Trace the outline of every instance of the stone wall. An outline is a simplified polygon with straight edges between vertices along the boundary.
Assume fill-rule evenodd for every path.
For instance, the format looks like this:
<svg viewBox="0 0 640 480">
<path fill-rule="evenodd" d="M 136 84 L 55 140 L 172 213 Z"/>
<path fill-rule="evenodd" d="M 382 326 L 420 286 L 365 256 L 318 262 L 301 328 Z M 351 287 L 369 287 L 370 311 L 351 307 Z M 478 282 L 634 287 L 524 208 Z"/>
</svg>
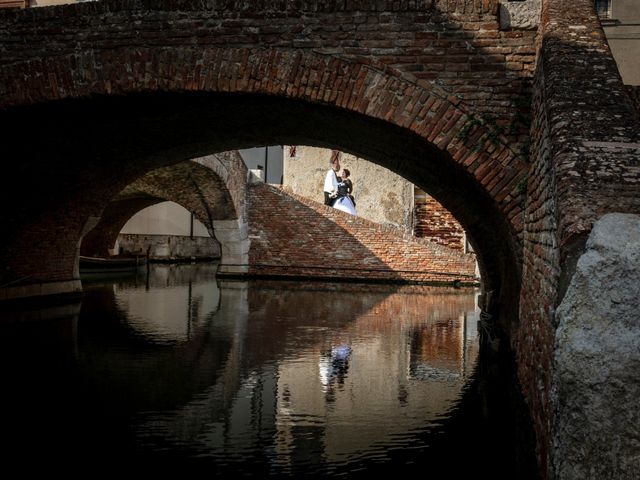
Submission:
<svg viewBox="0 0 640 480">
<path fill-rule="evenodd" d="M 501 28 L 506 29 L 528 29 L 532 30 L 537 28 L 539 24 L 542 0 L 521 0 L 517 1 L 509 0 L 500 0 L 499 15 Z"/>
<path fill-rule="evenodd" d="M 397 228 L 378 224 L 343 212 L 277 187 L 259 183 L 251 186 L 249 190 L 250 237 L 251 241 L 249 274 L 255 275 L 360 280 L 382 280 L 394 282 L 476 283 L 474 257 L 415 237 Z"/>
<path fill-rule="evenodd" d="M 220 246 L 215 240 L 209 237 L 195 237 L 172 235 L 152 235 L 130 234 L 120 234 L 117 238 L 117 247 L 122 254 L 148 254 L 150 260 L 163 261 L 173 261 L 196 260 L 215 259 L 220 258 Z"/>
</svg>

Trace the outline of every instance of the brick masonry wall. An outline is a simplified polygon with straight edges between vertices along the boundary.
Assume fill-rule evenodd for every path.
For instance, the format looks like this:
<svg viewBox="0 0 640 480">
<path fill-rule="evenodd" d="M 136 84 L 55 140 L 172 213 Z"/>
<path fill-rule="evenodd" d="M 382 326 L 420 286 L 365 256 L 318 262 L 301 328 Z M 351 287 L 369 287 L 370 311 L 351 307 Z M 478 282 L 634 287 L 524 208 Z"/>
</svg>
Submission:
<svg viewBox="0 0 640 480">
<path fill-rule="evenodd" d="M 534 69 L 535 55 L 533 48 L 534 31 L 499 29 L 498 0 L 442 0 L 409 2 L 362 0 L 356 2 L 316 1 L 279 2 L 271 1 L 255 3 L 236 1 L 189 1 L 171 2 L 160 0 L 107 0 L 102 2 L 68 6 L 44 11 L 31 11 L 25 16 L 6 14 L 3 19 L 11 26 L 10 34 L 23 37 L 25 42 L 8 42 L 3 56 L 6 63 L 21 58 L 39 56 L 38 45 L 48 45 L 62 55 L 76 48 L 75 42 L 84 49 L 174 45 L 187 36 L 199 45 L 232 45 L 236 48 L 263 46 L 282 48 L 313 49 L 321 53 L 353 58 L 366 58 L 382 68 L 389 66 L 416 80 L 437 81 L 439 85 L 479 111 L 488 112 L 501 118 L 513 118 L 514 92 L 530 93 L 529 79 Z M 91 16 L 101 21 L 88 21 L 86 16 Z M 70 35 L 79 32 L 72 41 Z M 54 17 L 57 21 L 47 24 Z"/>
<path fill-rule="evenodd" d="M 475 281 L 475 264 L 474 257 L 413 237 L 394 227 L 384 226 L 348 214 L 271 185 L 257 184 L 249 188 L 250 236 L 250 273 L 256 275 L 296 276 L 397 281 L 416 281 L 450 283 L 454 281 L 471 282 Z"/>
<path fill-rule="evenodd" d="M 550 403 L 556 321 L 555 311 L 575 270 L 575 264 L 584 247 L 584 242 L 594 221 L 606 212 L 640 212 L 640 171 L 637 160 L 640 153 L 640 131 L 637 114 L 624 88 L 591 0 L 549 0 L 544 3 L 541 27 L 542 36 L 534 90 L 532 137 L 532 165 L 528 180 L 527 204 L 525 213 L 523 285 L 520 301 L 520 322 L 512 338 L 517 358 L 519 378 L 530 409 L 537 437 L 539 458 L 544 476 L 552 476 L 551 423 L 553 416 Z"/>
<path fill-rule="evenodd" d="M 560 270 L 557 245 L 557 204 L 555 198 L 555 177 L 553 169 L 553 153 L 549 138 L 549 125 L 544 103 L 543 89 L 537 89 L 534 98 L 534 112 L 532 156 L 535 160 L 528 178 L 528 193 L 524 239 L 525 246 L 523 272 L 524 279 L 520 301 L 520 328 L 516 331 L 512 342 L 515 348 L 519 377 L 525 398 L 528 402 L 538 441 L 538 456 L 542 471 L 546 472 L 549 461 L 550 421 L 550 373 L 553 353 L 554 329 L 552 322 L 557 294 Z M 538 72 L 540 85 L 544 84 L 542 68 Z"/>
<path fill-rule="evenodd" d="M 434 199 L 419 188 L 415 187 L 414 192 L 414 225 L 413 232 L 416 237 L 424 238 L 432 242 L 457 250 L 464 251 L 464 241 L 465 235 L 464 230 L 452 214 Z"/>
<path fill-rule="evenodd" d="M 534 65 L 534 31 L 499 30 L 496 0 L 477 0 L 422 2 L 266 2 L 258 12 L 244 2 L 208 2 L 205 11 L 201 2 L 127 1 L 90 2 L 49 9 L 0 14 L 0 65 L 4 65 L 1 106 L 36 103 L 47 99 L 152 90 L 191 90 L 282 94 L 294 98 L 306 98 L 355 110 L 386 120 L 410 128 L 449 153 L 469 170 L 500 204 L 518 231 L 521 225 L 515 187 L 525 166 L 516 160 L 529 132 L 526 114 Z M 370 75 L 375 71 L 396 77 L 388 82 Z M 316 64 L 315 54 L 330 64 Z M 378 97 L 371 89 L 373 85 L 384 94 Z M 496 161 L 487 163 L 485 154 Z"/>
<path fill-rule="evenodd" d="M 73 277 L 73 254 L 61 262 L 59 252 L 77 243 L 87 216 L 99 214 L 114 193 L 149 170 L 212 152 L 259 144 L 270 138 L 286 143 L 332 146 L 366 157 L 378 157 L 381 164 L 426 189 L 461 220 L 483 247 L 482 263 L 487 283 L 519 289 L 519 234 L 522 228 L 522 193 L 517 189 L 529 167 L 519 148 L 529 134 L 526 113 L 534 64 L 533 47 L 535 32 L 498 29 L 497 1 L 376 2 L 266 2 L 256 11 L 256 3 L 140 0 L 107 0 L 52 8 L 0 12 L 0 124 L 10 140 L 7 149 L 21 150 L 26 142 L 32 146 L 21 163 L 5 176 L 33 175 L 58 181 L 36 181 L 28 205 L 2 210 L 7 230 L 21 234 L 2 236 L 0 264 L 7 265 L 0 282 L 14 282 L 38 273 L 43 279 Z M 112 117 L 99 115 L 100 122 L 70 123 L 88 148 L 101 151 L 101 157 L 89 162 L 80 145 L 71 151 L 58 143 L 61 115 L 78 107 L 81 119 L 110 108 Z M 279 116 L 261 125 L 228 121 L 233 112 L 213 116 L 220 110 L 204 106 L 244 102 L 261 117 L 305 107 L 305 112 Z M 46 239 L 50 247 L 27 265 L 26 240 L 51 230 L 53 222 L 69 233 L 66 241 Z M 50 129 L 41 131 L 38 143 L 19 129 L 28 106 L 51 113 Z M 0 205 L 11 205 L 11 196 L 0 191 Z M 313 128 L 329 118 L 333 127 Z M 349 134 L 361 125 L 360 139 Z M 391 137 L 404 138 L 389 148 Z M 70 229 L 69 213 L 78 217 Z M 88 127 L 99 123 L 102 127 L 94 132 Z"/>
</svg>

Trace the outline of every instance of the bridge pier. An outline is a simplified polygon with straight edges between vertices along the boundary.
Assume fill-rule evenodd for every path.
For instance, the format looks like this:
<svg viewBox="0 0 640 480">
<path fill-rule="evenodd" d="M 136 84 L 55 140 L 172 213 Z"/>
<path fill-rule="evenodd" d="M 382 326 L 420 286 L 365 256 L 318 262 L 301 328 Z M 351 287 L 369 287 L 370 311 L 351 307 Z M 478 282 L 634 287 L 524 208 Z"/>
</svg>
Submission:
<svg viewBox="0 0 640 480">
<path fill-rule="evenodd" d="M 99 223 L 100 217 L 94 216 L 78 216 L 73 223 L 77 225 L 82 225 L 82 218 L 86 218 L 77 238 L 73 234 L 71 227 L 66 235 L 53 238 L 54 241 L 45 243 L 45 239 L 39 238 L 31 233 L 32 229 L 36 231 L 48 228 L 46 224 L 42 225 L 32 224 L 29 229 L 22 230 L 22 235 L 12 244 L 6 247 L 12 254 L 12 263 L 7 264 L 8 280 L 0 286 L 0 301 L 15 300 L 64 295 L 78 295 L 83 291 L 79 273 L 79 257 L 82 238 Z M 35 255 L 31 252 L 34 242 L 42 245 Z"/>
<path fill-rule="evenodd" d="M 213 221 L 213 232 L 221 247 L 221 262 L 218 269 L 218 273 L 232 275 L 242 275 L 248 273 L 249 255 L 250 240 L 248 236 L 248 224 L 239 218 L 234 220 L 221 220 Z"/>
<path fill-rule="evenodd" d="M 632 239 L 637 228 L 630 219 L 613 221 L 620 213 L 640 214 L 640 170 L 637 165 L 640 152 L 640 121 L 624 86 L 591 0 L 544 0 L 539 34 L 540 40 L 533 88 L 532 159 L 528 180 L 524 235 L 524 255 L 519 324 L 511 339 L 517 359 L 519 377 L 536 432 L 538 457 L 543 478 L 564 479 L 637 478 L 640 467 L 637 436 L 638 347 L 634 350 L 640 331 L 637 319 L 638 299 L 629 285 L 637 285 L 638 241 Z"/>
</svg>

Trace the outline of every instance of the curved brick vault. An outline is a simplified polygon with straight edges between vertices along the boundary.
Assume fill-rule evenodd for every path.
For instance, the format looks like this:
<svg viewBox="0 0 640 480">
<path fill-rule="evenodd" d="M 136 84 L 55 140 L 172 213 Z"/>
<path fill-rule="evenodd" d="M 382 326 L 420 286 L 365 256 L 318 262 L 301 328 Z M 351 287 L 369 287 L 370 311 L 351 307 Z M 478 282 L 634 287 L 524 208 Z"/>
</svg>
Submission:
<svg viewBox="0 0 640 480">
<path fill-rule="evenodd" d="M 246 241 L 246 220 L 244 216 L 246 192 L 246 183 L 242 181 L 247 175 L 247 169 L 238 153 L 234 151 L 209 156 L 154 170 L 129 185 L 114 198 L 103 211 L 99 223 L 82 239 L 81 254 L 91 256 L 107 256 L 114 245 L 119 233 L 126 223 L 134 214 L 147 207 L 163 201 L 173 201 L 193 213 L 198 220 L 207 228 L 211 237 L 223 242 L 221 246 L 223 252 L 228 253 L 234 251 L 237 241 Z M 228 234 L 231 229 L 236 229 L 236 242 L 230 241 Z M 226 254 L 221 263 L 239 263 L 237 258 L 228 259 Z"/>
<path fill-rule="evenodd" d="M 515 315 L 520 275 L 520 233 L 522 229 L 522 183 L 529 167 L 489 121 L 479 121 L 480 115 L 495 112 L 494 125 L 511 124 L 514 144 L 529 125 L 515 124 L 517 96 L 528 89 L 534 33 L 499 31 L 495 1 L 421 2 L 359 2 L 356 6 L 318 2 L 266 2 L 267 16 L 249 11 L 243 3 L 215 2 L 170 2 L 133 0 L 96 2 L 28 12 L 3 12 L 0 16 L 0 123 L 13 151 L 22 151 L 20 165 L 7 165 L 7 179 L 28 178 L 29 197 L 3 212 L 2 285 L 74 280 L 75 247 L 111 199 L 128 184 L 150 170 L 214 152 L 268 144 L 304 144 L 336 148 L 386 166 L 429 192 L 457 217 L 470 234 L 478 254 L 486 289 L 498 291 L 509 314 Z M 47 127 L 34 132 L 21 127 L 34 118 Z M 353 27 L 354 36 L 338 33 Z M 363 21 L 372 28 L 355 27 Z"/>
</svg>

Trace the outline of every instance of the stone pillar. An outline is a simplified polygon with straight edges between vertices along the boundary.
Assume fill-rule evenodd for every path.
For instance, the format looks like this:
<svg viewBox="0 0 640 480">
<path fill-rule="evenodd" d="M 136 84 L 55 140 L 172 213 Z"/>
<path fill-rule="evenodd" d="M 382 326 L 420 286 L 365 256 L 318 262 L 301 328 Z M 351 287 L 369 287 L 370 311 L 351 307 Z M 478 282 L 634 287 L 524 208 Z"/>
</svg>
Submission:
<svg viewBox="0 0 640 480">
<path fill-rule="evenodd" d="M 213 221 L 213 232 L 221 247 L 221 260 L 218 271 L 222 274 L 246 274 L 248 271 L 250 241 L 248 235 L 248 224 L 241 220 L 236 219 L 234 220 L 217 220 Z"/>
</svg>

